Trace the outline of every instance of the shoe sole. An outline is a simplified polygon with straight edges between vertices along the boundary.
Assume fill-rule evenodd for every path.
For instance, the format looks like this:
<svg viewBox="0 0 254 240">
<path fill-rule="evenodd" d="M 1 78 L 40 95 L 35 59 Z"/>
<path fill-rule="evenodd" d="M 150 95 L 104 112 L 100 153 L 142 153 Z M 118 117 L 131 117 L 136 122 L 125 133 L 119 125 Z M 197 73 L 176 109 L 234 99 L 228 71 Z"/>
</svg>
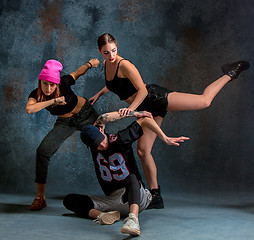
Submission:
<svg viewBox="0 0 254 240">
<path fill-rule="evenodd" d="M 125 234 L 129 234 L 133 236 L 139 236 L 140 235 L 140 231 L 136 229 L 126 228 L 122 228 L 121 231 L 121 233 Z"/>
<path fill-rule="evenodd" d="M 43 207 L 37 208 L 39 207 L 34 207 L 30 206 L 30 210 L 33 211 L 39 211 L 48 206 L 46 205 L 41 206 Z"/>
<path fill-rule="evenodd" d="M 159 204 L 155 205 L 149 206 L 145 209 L 147 210 L 152 209 L 163 209 L 164 208 L 164 204 Z"/>
<path fill-rule="evenodd" d="M 114 211 L 112 212 L 103 214 L 101 218 L 101 224 L 106 225 L 110 225 L 119 220 L 120 218 L 120 212 L 116 211 Z"/>
<path fill-rule="evenodd" d="M 162 199 L 160 200 L 162 201 L 153 202 L 155 203 L 151 202 L 146 209 L 163 209 L 164 207 L 164 203 Z"/>
</svg>

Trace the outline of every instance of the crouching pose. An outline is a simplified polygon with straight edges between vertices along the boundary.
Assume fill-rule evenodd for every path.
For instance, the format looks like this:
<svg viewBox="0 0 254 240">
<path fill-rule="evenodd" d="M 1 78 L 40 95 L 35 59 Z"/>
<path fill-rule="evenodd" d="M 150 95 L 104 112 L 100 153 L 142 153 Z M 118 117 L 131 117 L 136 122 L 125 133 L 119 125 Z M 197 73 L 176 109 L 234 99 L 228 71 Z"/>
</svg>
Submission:
<svg viewBox="0 0 254 240">
<path fill-rule="evenodd" d="M 35 181 L 37 184 L 37 194 L 30 208 L 32 210 L 37 211 L 42 209 L 47 206 L 45 195 L 45 190 L 48 171 L 48 167 L 50 163 L 50 159 L 61 146 L 65 140 L 71 136 L 75 132 L 82 129 L 85 125 L 94 123 L 98 116 L 98 114 L 88 101 L 83 97 L 78 96 L 72 91 L 71 86 L 75 84 L 76 80 L 87 72 L 87 70 L 93 67 L 97 67 L 99 63 L 98 59 L 92 59 L 80 67 L 75 71 L 67 75 L 60 77 L 60 72 L 63 68 L 61 62 L 54 60 L 49 60 L 45 63 L 44 67 L 39 75 L 38 87 L 30 93 L 26 106 L 26 112 L 29 114 L 35 113 L 45 109 L 51 113 L 49 114 L 58 116 L 53 128 L 45 137 L 37 149 L 36 154 L 36 176 Z"/>
<path fill-rule="evenodd" d="M 81 216 L 94 219 L 100 223 L 109 225 L 120 219 L 120 214 L 127 217 L 121 231 L 123 233 L 134 235 L 140 235 L 140 228 L 138 218 L 138 213 L 145 209 L 153 199 L 149 190 L 145 189 L 133 154 L 132 143 L 139 139 L 143 134 L 143 128 L 147 127 L 157 134 L 159 138 L 163 140 L 166 144 L 178 146 L 179 142 L 183 142 L 190 138 L 184 137 L 171 138 L 166 136 L 152 117 L 151 113 L 145 112 L 130 112 L 128 115 L 122 116 L 117 112 L 107 113 L 100 116 L 97 120 L 94 125 L 88 125 L 83 128 L 81 132 L 81 139 L 86 145 L 90 147 L 97 177 L 100 185 L 103 191 L 106 196 L 91 196 L 75 194 L 70 194 L 65 197 L 63 203 L 66 208 Z M 126 128 L 120 131 L 116 134 L 108 134 L 104 132 L 105 122 L 114 121 L 129 116 L 134 116 L 138 119 Z"/>
</svg>

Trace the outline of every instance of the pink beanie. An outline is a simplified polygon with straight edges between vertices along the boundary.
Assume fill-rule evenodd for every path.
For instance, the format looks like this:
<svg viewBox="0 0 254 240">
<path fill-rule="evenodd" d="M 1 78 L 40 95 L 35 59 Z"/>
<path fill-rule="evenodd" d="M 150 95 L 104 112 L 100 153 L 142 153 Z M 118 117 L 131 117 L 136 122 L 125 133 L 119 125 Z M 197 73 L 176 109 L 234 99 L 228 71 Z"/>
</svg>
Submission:
<svg viewBox="0 0 254 240">
<path fill-rule="evenodd" d="M 57 84 L 61 83 L 60 82 L 60 72 L 62 69 L 63 68 L 61 63 L 59 61 L 53 60 L 48 60 L 45 64 L 43 69 L 39 75 L 39 79 L 42 80 L 50 82 Z"/>
</svg>

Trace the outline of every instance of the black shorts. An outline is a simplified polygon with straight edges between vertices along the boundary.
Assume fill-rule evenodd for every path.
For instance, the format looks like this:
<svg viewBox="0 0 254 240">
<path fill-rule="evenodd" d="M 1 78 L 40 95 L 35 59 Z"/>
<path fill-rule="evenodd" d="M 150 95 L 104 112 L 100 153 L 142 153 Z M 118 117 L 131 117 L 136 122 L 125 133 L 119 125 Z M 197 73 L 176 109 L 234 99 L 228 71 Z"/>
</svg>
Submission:
<svg viewBox="0 0 254 240">
<path fill-rule="evenodd" d="M 148 94 L 141 104 L 139 106 L 137 109 L 139 111 L 147 111 L 152 113 L 153 117 L 160 116 L 163 118 L 164 118 L 167 112 L 168 101 L 167 97 L 169 92 L 167 89 L 155 84 L 147 84 L 146 87 L 148 91 Z"/>
</svg>

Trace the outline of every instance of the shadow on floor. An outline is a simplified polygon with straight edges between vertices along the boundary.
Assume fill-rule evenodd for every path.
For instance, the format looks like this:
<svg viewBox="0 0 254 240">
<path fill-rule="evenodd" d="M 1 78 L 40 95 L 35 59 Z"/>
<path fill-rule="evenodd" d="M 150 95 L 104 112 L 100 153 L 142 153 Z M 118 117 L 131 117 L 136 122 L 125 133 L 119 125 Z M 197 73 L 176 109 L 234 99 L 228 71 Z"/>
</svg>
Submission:
<svg viewBox="0 0 254 240">
<path fill-rule="evenodd" d="M 22 214 L 29 213 L 30 209 L 29 211 L 29 205 L 17 204 L 4 203 L 0 203 L 0 213 L 13 214 L 18 214 L 18 213 Z"/>
</svg>

